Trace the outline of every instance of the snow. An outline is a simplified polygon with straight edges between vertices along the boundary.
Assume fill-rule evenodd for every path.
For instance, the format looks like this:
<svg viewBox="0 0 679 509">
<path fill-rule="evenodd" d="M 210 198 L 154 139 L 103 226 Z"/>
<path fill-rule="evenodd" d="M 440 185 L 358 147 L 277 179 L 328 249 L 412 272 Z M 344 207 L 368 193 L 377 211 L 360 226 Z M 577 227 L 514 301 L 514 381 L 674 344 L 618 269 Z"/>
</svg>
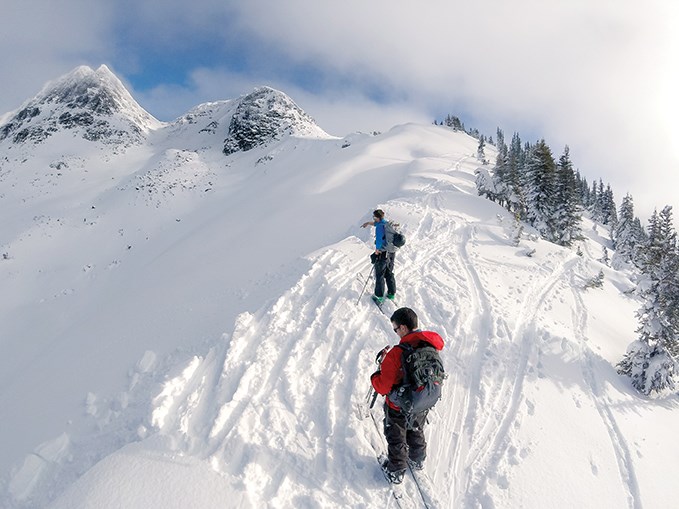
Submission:
<svg viewBox="0 0 679 509">
<path fill-rule="evenodd" d="M 0 166 L 0 251 L 9 257 L 0 261 L 0 420 L 3 424 L 0 457 L 0 505 L 7 508 L 384 507 L 394 502 L 375 460 L 374 444 L 379 438 L 371 419 L 360 419 L 355 407 L 365 397 L 376 351 L 397 341 L 387 318 L 365 297 L 357 302 L 370 268 L 371 231 L 359 227 L 377 206 L 403 226 L 409 243 L 397 253 L 398 304 L 415 309 L 423 327 L 441 333 L 447 344 L 442 353 L 449 377 L 426 432 L 430 447 L 425 469 L 437 489 L 441 508 L 670 507 L 678 496 L 677 396 L 644 400 L 614 370 L 635 334 L 638 300 L 628 292 L 634 285 L 630 273 L 615 271 L 598 261 L 608 240 L 603 228 L 586 221 L 582 254 L 541 241 L 527 227 L 518 246 L 513 246 L 513 217 L 475 193 L 476 139 L 443 127 L 407 124 L 377 136 L 355 134 L 343 140 L 294 137 L 226 157 L 217 133 L 191 131 L 188 120 L 153 131 L 150 143 L 118 152 L 58 133 L 23 159 L 19 148 L 0 147 L 10 158 Z M 191 121 L 201 128 L 233 107 L 227 101 L 196 109 Z M 603 270 L 604 288 L 584 290 L 584 284 Z M 70 164 L 59 172 L 48 163 L 64 159 Z"/>
<path fill-rule="evenodd" d="M 156 129 L 163 124 L 140 107 L 117 77 L 110 70 L 106 65 L 101 65 L 98 69 L 94 70 L 87 66 L 80 66 L 69 73 L 52 82 L 47 83 L 43 89 L 31 103 L 72 102 L 78 104 L 82 107 L 87 105 L 94 110 L 102 107 L 106 109 L 110 108 L 114 111 L 125 110 L 135 125 L 144 131 Z M 103 95 L 110 95 L 111 102 L 100 103 L 95 99 L 101 99 Z"/>
</svg>

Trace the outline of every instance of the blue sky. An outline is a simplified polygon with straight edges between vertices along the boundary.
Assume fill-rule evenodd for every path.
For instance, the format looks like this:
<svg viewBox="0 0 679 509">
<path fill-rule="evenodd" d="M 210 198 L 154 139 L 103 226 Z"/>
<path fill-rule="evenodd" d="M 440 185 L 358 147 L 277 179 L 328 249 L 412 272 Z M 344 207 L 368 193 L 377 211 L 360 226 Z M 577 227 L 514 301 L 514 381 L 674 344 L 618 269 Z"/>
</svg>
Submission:
<svg viewBox="0 0 679 509">
<path fill-rule="evenodd" d="M 456 0 L 386 0 L 323 2 L 310 0 L 264 1 L 192 0 L 62 0 L 5 0 L 1 25 L 0 84 L 0 114 L 14 110 L 37 93 L 45 83 L 83 64 L 95 67 L 106 63 L 123 81 L 140 104 L 161 120 L 169 121 L 201 103 L 237 97 L 264 83 L 287 93 L 329 133 L 341 136 L 356 130 L 382 131 L 403 122 L 430 122 L 449 113 L 458 114 L 466 124 L 492 136 L 499 125 L 509 137 L 516 130 L 528 141 L 544 137 L 558 157 L 567 143 L 576 166 L 589 179 L 601 177 L 612 184 L 618 204 L 625 193 L 631 191 L 641 217 L 669 203 L 679 212 L 676 188 L 679 181 L 679 129 L 676 125 L 679 48 L 679 8 L 675 0 L 652 0 L 642 3 L 630 0 L 532 0 L 464 2 Z"/>
</svg>

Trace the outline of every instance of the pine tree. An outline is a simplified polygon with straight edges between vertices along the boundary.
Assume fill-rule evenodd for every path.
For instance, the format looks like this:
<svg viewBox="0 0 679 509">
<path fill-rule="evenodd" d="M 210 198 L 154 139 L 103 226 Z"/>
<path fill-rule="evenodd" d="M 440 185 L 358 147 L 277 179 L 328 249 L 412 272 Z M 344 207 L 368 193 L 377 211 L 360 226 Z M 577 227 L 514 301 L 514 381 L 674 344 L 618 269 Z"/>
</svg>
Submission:
<svg viewBox="0 0 679 509">
<path fill-rule="evenodd" d="M 479 138 L 479 143 L 477 149 L 477 159 L 480 161 L 485 162 L 485 147 L 486 143 L 485 140 L 485 136 L 481 135 Z"/>
<path fill-rule="evenodd" d="M 553 221 L 554 221 L 554 241 L 563 246 L 568 246 L 572 245 L 573 241 L 581 237 L 581 228 L 580 230 L 581 216 L 580 205 L 576 178 L 569 155 L 569 147 L 566 146 L 563 154 L 560 158 L 556 169 Z"/>
<path fill-rule="evenodd" d="M 674 357 L 679 351 L 679 256 L 677 250 L 677 238 L 672 219 L 672 209 L 668 206 L 659 214 L 655 211 L 649 221 L 648 240 L 644 246 L 641 261 L 643 277 L 639 284 L 639 292 L 643 299 L 643 303 L 637 314 L 640 324 L 638 329 L 639 339 L 631 344 L 625 356 L 618 365 L 618 372 L 631 377 L 633 386 L 643 394 L 659 393 L 675 387 L 674 377 L 678 367 Z"/>
<path fill-rule="evenodd" d="M 496 132 L 496 136 L 497 140 L 495 144 L 498 148 L 503 145 L 506 145 L 504 137 L 504 133 L 503 130 L 498 127 L 497 126 Z"/>
<path fill-rule="evenodd" d="M 492 188 L 496 194 L 494 200 L 514 214 L 518 214 L 520 218 L 525 218 L 525 200 L 524 200 L 520 174 L 520 166 L 522 158 L 522 149 L 519 135 L 516 132 L 513 137 L 511 147 L 508 147 L 504 141 L 504 134 L 498 128 L 498 154 L 496 158 L 496 163 L 493 174 L 493 184 Z"/>
<path fill-rule="evenodd" d="M 526 193 L 527 217 L 529 223 L 537 229 L 544 238 L 550 241 L 555 240 L 555 222 L 553 214 L 555 201 L 556 173 L 556 165 L 550 149 L 544 140 L 540 140 L 531 151 L 530 158 L 527 162 L 525 174 L 526 182 L 525 189 Z"/>
<path fill-rule="evenodd" d="M 637 240 L 634 246 L 632 261 L 637 268 L 641 270 L 643 266 L 644 250 L 648 242 L 648 235 L 646 231 L 643 227 L 640 219 L 636 216 L 633 227 L 634 235 Z"/>
<path fill-rule="evenodd" d="M 456 116 L 448 114 L 445 119 L 444 122 L 445 126 L 451 127 L 456 131 L 464 131 L 464 126 L 460 119 Z"/>
<path fill-rule="evenodd" d="M 604 225 L 608 225 L 612 232 L 614 231 L 617 225 L 617 216 L 616 207 L 612 190 L 610 184 L 602 191 L 601 200 L 601 221 Z"/>
<path fill-rule="evenodd" d="M 587 180 L 584 178 L 580 178 L 579 171 L 577 174 L 579 190 L 580 202 L 584 210 L 589 210 L 590 206 L 590 196 L 591 192 Z"/>
<path fill-rule="evenodd" d="M 507 207 L 510 212 L 517 214 L 521 219 L 525 219 L 526 215 L 526 208 L 525 193 L 523 185 L 523 173 L 525 166 L 525 154 L 522 148 L 521 140 L 518 133 L 514 133 L 507 157 L 507 165 L 505 177 L 503 181 L 505 186 L 506 192 Z"/>
<path fill-rule="evenodd" d="M 498 152 L 496 159 L 496 163 L 493 174 L 493 180 L 494 188 L 497 192 L 497 200 L 500 205 L 510 210 L 509 203 L 509 197 L 510 193 L 509 188 L 508 173 L 509 169 L 508 160 L 509 155 L 507 146 L 504 141 L 504 137 L 501 130 L 498 127 L 498 142 L 497 146 Z"/>
<path fill-rule="evenodd" d="M 603 270 L 600 270 L 597 276 L 591 278 L 585 283 L 584 287 L 585 289 L 596 288 L 602 288 L 603 286 L 605 276 Z"/>
<path fill-rule="evenodd" d="M 662 254 L 657 273 L 658 289 L 658 302 L 663 315 L 663 329 L 662 338 L 672 356 L 679 354 L 679 253 L 676 234 L 671 206 L 666 206 L 659 215 L 659 229 L 662 242 Z"/>
<path fill-rule="evenodd" d="M 478 194 L 487 198 L 494 202 L 499 201 L 500 193 L 496 187 L 494 178 L 486 167 L 479 167 L 475 172 L 476 177 L 475 181 Z"/>
<path fill-rule="evenodd" d="M 599 222 L 603 221 L 602 220 L 603 195 L 604 193 L 603 183 L 600 179 L 599 182 L 593 182 L 593 183 L 590 195 L 589 207 L 589 211 L 593 220 Z"/>
<path fill-rule="evenodd" d="M 523 179 L 522 174 L 525 157 L 518 132 L 513 135 L 511 147 L 506 146 L 504 134 L 498 127 L 497 134 L 497 145 L 498 153 L 491 177 L 488 171 L 480 167 L 476 172 L 476 182 L 478 193 L 499 204 L 522 219 L 526 217 L 526 209 L 523 186 Z M 485 146 L 485 138 L 481 135 L 479 143 L 479 154 L 482 154 Z"/>
<path fill-rule="evenodd" d="M 608 250 L 605 246 L 603 246 L 602 251 L 602 257 L 599 261 L 605 265 L 610 267 L 610 260 Z"/>
<path fill-rule="evenodd" d="M 634 214 L 634 205 L 632 196 L 628 193 L 623 199 L 620 208 L 618 217 L 619 217 L 613 236 L 615 252 L 612 258 L 612 263 L 614 268 L 619 268 L 626 263 L 633 263 L 635 256 L 636 246 L 645 240 L 639 235 L 640 223 Z"/>
</svg>

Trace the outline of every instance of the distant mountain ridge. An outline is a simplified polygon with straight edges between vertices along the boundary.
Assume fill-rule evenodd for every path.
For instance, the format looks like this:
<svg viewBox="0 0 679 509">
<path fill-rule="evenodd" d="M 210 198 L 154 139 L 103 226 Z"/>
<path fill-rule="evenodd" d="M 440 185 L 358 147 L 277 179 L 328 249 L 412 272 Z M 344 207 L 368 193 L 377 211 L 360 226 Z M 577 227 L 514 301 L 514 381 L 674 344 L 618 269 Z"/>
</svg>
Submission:
<svg viewBox="0 0 679 509">
<path fill-rule="evenodd" d="M 279 140 L 288 135 L 295 135 L 325 138 L 330 137 L 315 122 L 284 93 L 268 87 L 258 87 L 252 92 L 237 99 L 203 104 L 192 109 L 188 113 L 169 124 L 158 120 L 140 106 L 117 77 L 103 64 L 96 71 L 86 66 L 81 66 L 56 80 L 48 83 L 37 96 L 26 102 L 16 113 L 4 115 L 6 120 L 0 127 L 0 143 L 21 144 L 28 143 L 41 144 L 58 132 L 70 131 L 87 141 L 126 146 L 144 144 L 151 133 L 169 126 L 168 137 L 182 136 L 187 127 L 195 127 L 197 132 L 219 135 L 221 139 L 220 149 L 227 155 Z M 183 145 L 180 139 L 178 145 Z"/>
</svg>

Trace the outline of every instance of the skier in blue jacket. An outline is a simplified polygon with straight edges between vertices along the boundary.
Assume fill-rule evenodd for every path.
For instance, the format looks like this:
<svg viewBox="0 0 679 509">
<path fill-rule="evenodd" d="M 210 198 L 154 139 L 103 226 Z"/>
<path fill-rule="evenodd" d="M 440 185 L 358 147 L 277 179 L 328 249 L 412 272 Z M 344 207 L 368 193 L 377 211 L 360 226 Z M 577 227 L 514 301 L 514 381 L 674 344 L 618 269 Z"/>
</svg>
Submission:
<svg viewBox="0 0 679 509">
<path fill-rule="evenodd" d="M 393 244 L 388 241 L 387 222 L 384 218 L 384 212 L 380 209 L 376 209 L 373 213 L 373 222 L 368 221 L 362 224 L 363 229 L 370 225 L 375 225 L 375 250 L 371 256 L 371 260 L 375 267 L 375 290 L 372 299 L 379 305 L 384 299 L 384 286 L 386 281 L 387 293 L 386 298 L 393 300 L 396 292 L 396 284 L 394 274 L 395 253 L 396 249 Z"/>
</svg>

